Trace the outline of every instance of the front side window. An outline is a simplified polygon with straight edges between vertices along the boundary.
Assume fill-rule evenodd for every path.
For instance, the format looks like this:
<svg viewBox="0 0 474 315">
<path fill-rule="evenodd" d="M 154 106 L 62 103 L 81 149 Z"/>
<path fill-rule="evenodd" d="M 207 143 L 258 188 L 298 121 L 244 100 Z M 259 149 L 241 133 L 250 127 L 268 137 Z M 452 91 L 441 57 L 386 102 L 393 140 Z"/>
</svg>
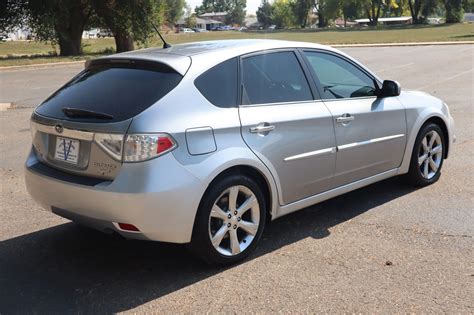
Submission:
<svg viewBox="0 0 474 315">
<path fill-rule="evenodd" d="M 244 58 L 242 61 L 242 82 L 243 86 L 242 97 L 242 101 L 243 105 L 307 101 L 313 99 L 308 83 L 296 56 L 293 52 L 279 52 L 263 54 Z"/>
<path fill-rule="evenodd" d="M 375 96 L 375 89 L 373 80 L 368 75 L 348 61 L 330 54 L 317 52 L 310 52 L 306 51 L 305 54 L 320 84 L 323 99 L 334 99 L 347 98 L 368 97 Z"/>
</svg>

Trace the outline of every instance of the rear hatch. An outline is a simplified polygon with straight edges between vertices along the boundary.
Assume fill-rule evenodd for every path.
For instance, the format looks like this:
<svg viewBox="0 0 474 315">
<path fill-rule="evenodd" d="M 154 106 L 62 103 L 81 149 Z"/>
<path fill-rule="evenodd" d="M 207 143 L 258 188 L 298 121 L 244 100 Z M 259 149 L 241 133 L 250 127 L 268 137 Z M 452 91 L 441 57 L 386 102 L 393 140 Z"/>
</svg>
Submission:
<svg viewBox="0 0 474 315">
<path fill-rule="evenodd" d="M 183 75 L 167 64 L 148 60 L 120 59 L 102 59 L 89 63 L 85 69 L 35 109 L 31 122 L 34 150 L 39 160 L 46 165 L 73 174 L 110 180 L 115 178 L 122 164 L 122 150 L 124 138 L 134 117 L 156 103 L 178 85 Z"/>
</svg>

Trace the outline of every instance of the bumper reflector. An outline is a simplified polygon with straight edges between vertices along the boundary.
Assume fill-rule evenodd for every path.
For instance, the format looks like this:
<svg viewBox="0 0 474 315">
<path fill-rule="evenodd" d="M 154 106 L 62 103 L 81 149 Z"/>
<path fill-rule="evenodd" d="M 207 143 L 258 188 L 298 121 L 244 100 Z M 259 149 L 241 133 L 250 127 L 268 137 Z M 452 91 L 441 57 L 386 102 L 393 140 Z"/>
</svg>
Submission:
<svg viewBox="0 0 474 315">
<path fill-rule="evenodd" d="M 133 225 L 132 224 L 122 223 L 118 223 L 119 228 L 123 230 L 128 231 L 139 232 L 139 229 Z"/>
</svg>

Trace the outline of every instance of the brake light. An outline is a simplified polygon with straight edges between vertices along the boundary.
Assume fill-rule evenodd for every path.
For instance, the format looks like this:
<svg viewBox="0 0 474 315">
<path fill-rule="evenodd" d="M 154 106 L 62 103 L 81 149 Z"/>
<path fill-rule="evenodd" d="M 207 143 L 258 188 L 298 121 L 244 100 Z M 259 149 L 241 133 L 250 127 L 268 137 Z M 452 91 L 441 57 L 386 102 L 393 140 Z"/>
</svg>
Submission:
<svg viewBox="0 0 474 315">
<path fill-rule="evenodd" d="M 176 144 L 172 137 L 166 134 L 141 134 L 137 135 L 127 135 L 125 140 L 124 147 L 123 162 L 136 162 L 149 160 L 164 154 L 171 151 L 178 146 Z"/>
<path fill-rule="evenodd" d="M 157 143 L 157 154 L 160 154 L 165 152 L 172 148 L 173 148 L 174 144 L 172 140 L 170 138 L 166 137 L 159 137 Z"/>
</svg>

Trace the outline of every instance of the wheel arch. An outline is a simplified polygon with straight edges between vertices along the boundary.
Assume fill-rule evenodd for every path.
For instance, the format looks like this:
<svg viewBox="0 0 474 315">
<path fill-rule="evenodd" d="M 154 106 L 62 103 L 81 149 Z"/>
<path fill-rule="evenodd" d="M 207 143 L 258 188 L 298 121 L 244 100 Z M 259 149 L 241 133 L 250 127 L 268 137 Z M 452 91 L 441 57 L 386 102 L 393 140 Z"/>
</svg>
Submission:
<svg viewBox="0 0 474 315">
<path fill-rule="evenodd" d="M 200 205 L 205 195 L 213 184 L 217 182 L 223 178 L 230 175 L 245 175 L 250 178 L 256 181 L 256 182 L 261 188 L 265 198 L 265 205 L 269 220 L 275 215 L 273 207 L 275 206 L 273 199 L 274 193 L 272 190 L 272 186 L 269 178 L 262 173 L 259 169 L 253 166 L 246 164 L 240 164 L 231 166 L 219 172 L 210 182 L 207 187 L 201 198 Z"/>
<path fill-rule="evenodd" d="M 449 143 L 449 135 L 447 126 L 445 122 L 441 117 L 437 116 L 432 116 L 425 121 L 419 129 L 417 133 L 418 134 L 423 127 L 429 123 L 433 123 L 439 126 L 443 132 L 444 144 L 445 142 L 446 149 L 443 157 L 445 160 L 448 156 L 449 148 L 450 150 Z"/>
<path fill-rule="evenodd" d="M 402 164 L 399 168 L 398 174 L 404 174 L 408 172 L 411 158 L 414 147 L 415 141 L 420 131 L 426 124 L 430 123 L 434 123 L 438 125 L 442 129 L 446 147 L 444 158 L 445 160 L 448 156 L 450 145 L 450 135 L 448 127 L 448 123 L 441 113 L 425 110 L 424 115 L 420 114 L 418 118 L 413 124 L 407 140 L 406 148 Z"/>
</svg>

